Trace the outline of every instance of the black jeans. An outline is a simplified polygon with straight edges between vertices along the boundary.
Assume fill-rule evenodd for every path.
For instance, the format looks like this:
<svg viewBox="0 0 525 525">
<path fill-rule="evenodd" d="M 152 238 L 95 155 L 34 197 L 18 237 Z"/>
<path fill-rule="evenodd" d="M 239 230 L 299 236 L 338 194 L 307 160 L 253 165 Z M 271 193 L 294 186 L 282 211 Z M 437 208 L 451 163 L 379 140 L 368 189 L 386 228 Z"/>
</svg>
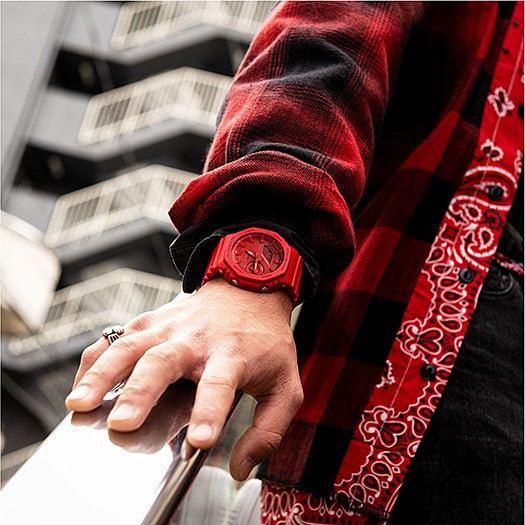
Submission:
<svg viewBox="0 0 525 525">
<path fill-rule="evenodd" d="M 523 278 L 493 263 L 483 288 L 478 305 L 445 391 L 407 475 L 388 525 L 495 525 L 517 525 L 523 523 L 523 424 Z M 507 228 L 500 243 L 500 250 L 522 261 L 523 241 L 512 228 Z"/>
</svg>

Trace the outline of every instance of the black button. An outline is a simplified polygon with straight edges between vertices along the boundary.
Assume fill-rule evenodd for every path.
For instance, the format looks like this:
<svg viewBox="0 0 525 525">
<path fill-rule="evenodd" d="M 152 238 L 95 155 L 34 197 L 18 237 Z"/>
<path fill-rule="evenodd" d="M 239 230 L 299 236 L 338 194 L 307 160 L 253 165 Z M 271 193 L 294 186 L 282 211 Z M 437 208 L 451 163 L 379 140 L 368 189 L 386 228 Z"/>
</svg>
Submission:
<svg viewBox="0 0 525 525">
<path fill-rule="evenodd" d="M 476 275 L 476 271 L 469 267 L 460 270 L 458 275 L 460 281 L 467 284 L 472 282 Z"/>
<path fill-rule="evenodd" d="M 437 373 L 436 367 L 434 365 L 430 364 L 426 364 L 421 367 L 420 372 L 422 378 L 427 381 L 434 381 L 436 377 Z"/>
<path fill-rule="evenodd" d="M 499 201 L 503 198 L 504 194 L 504 191 L 502 187 L 497 185 L 492 185 L 488 187 L 488 194 L 489 198 L 493 201 Z"/>
<path fill-rule="evenodd" d="M 518 107 L 518 114 L 523 120 L 524 116 L 524 104 L 520 104 Z"/>
</svg>

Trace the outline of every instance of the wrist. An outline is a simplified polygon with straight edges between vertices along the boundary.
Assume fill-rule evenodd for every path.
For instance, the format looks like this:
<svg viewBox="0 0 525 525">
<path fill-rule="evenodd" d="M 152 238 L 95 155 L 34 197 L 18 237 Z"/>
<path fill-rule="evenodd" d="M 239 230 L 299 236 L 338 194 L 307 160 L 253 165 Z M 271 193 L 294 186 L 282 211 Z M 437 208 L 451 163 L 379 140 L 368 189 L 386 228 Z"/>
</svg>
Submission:
<svg viewBox="0 0 525 525">
<path fill-rule="evenodd" d="M 225 279 L 229 284 L 249 292 L 264 293 L 273 293 L 279 291 L 286 291 L 289 295 L 294 306 L 297 302 L 301 283 L 302 271 L 302 259 L 298 252 L 283 239 L 280 235 L 273 231 L 255 227 L 230 234 L 222 238 L 217 245 L 211 257 L 205 272 L 202 284 L 206 283 L 218 275 Z"/>
<path fill-rule="evenodd" d="M 293 302 L 289 294 L 284 290 L 278 290 L 273 292 L 263 293 L 258 293 L 243 289 L 233 285 L 227 281 L 222 276 L 218 275 L 202 284 L 197 293 L 204 293 L 215 296 L 224 297 L 226 293 L 230 301 L 245 304 L 255 304 L 258 310 L 266 311 L 267 308 L 274 312 L 282 312 L 289 318 L 294 307 Z"/>
</svg>

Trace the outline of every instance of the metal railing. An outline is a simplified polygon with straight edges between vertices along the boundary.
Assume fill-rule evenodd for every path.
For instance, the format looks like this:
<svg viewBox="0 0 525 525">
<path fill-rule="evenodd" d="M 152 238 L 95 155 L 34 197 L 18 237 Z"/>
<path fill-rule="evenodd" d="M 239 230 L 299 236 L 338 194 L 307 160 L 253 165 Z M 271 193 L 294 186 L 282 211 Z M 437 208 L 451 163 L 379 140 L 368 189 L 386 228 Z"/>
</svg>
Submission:
<svg viewBox="0 0 525 525">
<path fill-rule="evenodd" d="M 129 135 L 139 130 L 174 118 L 191 121 L 213 127 L 223 101 L 232 81 L 230 77 L 188 67 L 184 67 L 152 76 L 140 81 L 92 97 L 89 101 L 78 135 L 78 141 L 85 146 L 125 135 Z"/>
<path fill-rule="evenodd" d="M 173 202 L 182 192 L 190 180 L 195 179 L 195 174 L 161 165 L 148 165 L 123 174 L 80 190 L 63 195 L 57 199 L 46 233 L 45 242 L 48 246 L 55 248 L 74 242 L 97 238 L 108 231 L 128 224 L 136 220 L 145 218 L 156 222 L 169 223 L 167 211 Z"/>
<path fill-rule="evenodd" d="M 121 7 L 111 39 L 111 46 L 118 51 L 164 39 L 190 27 L 205 23 L 236 30 L 251 34 L 255 34 L 275 5 L 275 1 L 187 1 L 165 2 L 154 1 L 150 2 L 128 2 Z"/>
</svg>

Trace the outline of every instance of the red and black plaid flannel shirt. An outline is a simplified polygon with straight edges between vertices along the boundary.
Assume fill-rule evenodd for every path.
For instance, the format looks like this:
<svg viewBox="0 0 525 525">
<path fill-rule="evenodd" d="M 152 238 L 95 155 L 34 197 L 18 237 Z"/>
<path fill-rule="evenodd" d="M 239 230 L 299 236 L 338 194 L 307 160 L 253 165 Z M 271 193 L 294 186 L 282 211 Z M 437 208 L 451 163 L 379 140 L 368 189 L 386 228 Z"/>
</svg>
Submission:
<svg viewBox="0 0 525 525">
<path fill-rule="evenodd" d="M 170 217 L 182 236 L 173 246 L 174 258 L 183 269 L 196 245 L 214 230 L 242 223 L 244 214 L 287 225 L 307 244 L 318 266 L 320 285 L 315 296 L 303 305 L 296 336 L 306 400 L 265 474 L 271 479 L 287 485 L 327 494 L 340 474 L 352 436 L 374 389 L 382 380 L 385 364 L 418 278 L 450 202 L 477 152 L 479 130 L 497 61 L 515 3 L 471 2 L 287 2 L 280 4 L 254 40 L 238 72 L 224 106 L 217 133 L 210 150 L 203 175 L 194 180 L 170 210 Z"/>
</svg>

